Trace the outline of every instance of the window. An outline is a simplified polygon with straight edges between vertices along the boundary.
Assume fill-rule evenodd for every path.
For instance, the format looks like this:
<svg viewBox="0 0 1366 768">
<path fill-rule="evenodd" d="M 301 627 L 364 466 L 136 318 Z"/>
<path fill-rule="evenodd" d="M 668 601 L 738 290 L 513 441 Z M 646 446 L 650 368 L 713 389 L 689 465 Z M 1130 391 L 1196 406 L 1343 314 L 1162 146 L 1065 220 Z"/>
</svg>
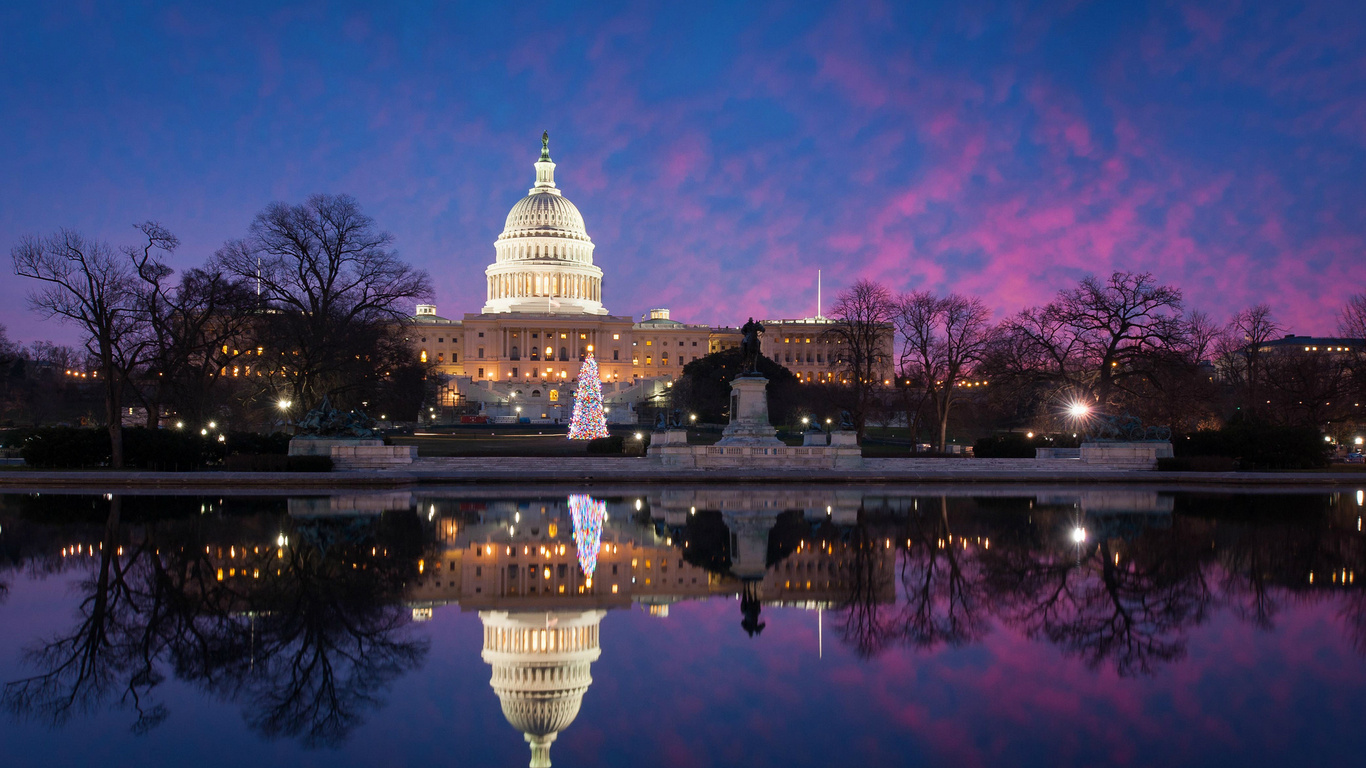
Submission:
<svg viewBox="0 0 1366 768">
<path fill-rule="evenodd" d="M 698 341 L 693 341 L 692 344 L 693 347 L 695 347 L 698 345 L 697 342 Z"/>
<path fill-rule="evenodd" d="M 478 335 L 479 338 L 483 338 L 484 336 L 484 332 L 479 332 Z"/>
<path fill-rule="evenodd" d="M 482 567 L 480 566 L 476 566 L 475 572 L 475 576 L 477 577 L 481 577 L 482 575 Z"/>
<path fill-rule="evenodd" d="M 613 350 L 613 360 L 619 360 L 619 350 Z"/>
<path fill-rule="evenodd" d="M 485 358 L 485 352 L 483 347 L 479 347 L 477 350 L 477 354 L 480 359 Z"/>
<path fill-rule="evenodd" d="M 537 333 L 532 333 L 532 338 L 539 338 L 539 334 Z"/>
<path fill-rule="evenodd" d="M 646 359 L 646 365 L 652 365 L 652 356 L 647 356 Z"/>
<path fill-rule="evenodd" d="M 438 337 L 438 343 L 444 343 L 444 337 Z"/>
<path fill-rule="evenodd" d="M 518 369 L 517 367 L 513 367 L 511 373 L 511 377 L 515 377 L 514 378 L 518 376 Z"/>
<path fill-rule="evenodd" d="M 443 363 L 444 361 L 444 353 L 438 353 L 437 358 L 437 362 L 439 363 Z"/>
<path fill-rule="evenodd" d="M 652 346 L 653 342 L 652 340 L 647 340 L 646 342 L 646 346 Z"/>
<path fill-rule="evenodd" d="M 541 393 L 539 389 L 535 389 L 531 392 L 532 397 L 540 397 Z"/>
<path fill-rule="evenodd" d="M 613 340 L 620 340 L 620 334 L 613 334 Z"/>
<path fill-rule="evenodd" d="M 559 396 L 559 390 L 549 390 L 549 400 L 552 402 L 558 402 Z"/>
<path fill-rule="evenodd" d="M 529 360 L 536 360 L 540 359 L 539 354 L 539 348 L 533 347 L 530 352 Z"/>
<path fill-rule="evenodd" d="M 668 366 L 668 352 L 662 354 L 661 359 L 661 365 Z"/>
<path fill-rule="evenodd" d="M 484 378 L 485 376 L 485 369 L 481 367 L 482 368 L 478 368 L 478 378 Z"/>
<path fill-rule="evenodd" d="M 424 363 L 428 362 L 428 356 L 427 352 L 424 348 L 420 353 L 420 362 Z"/>
<path fill-rule="evenodd" d="M 560 347 L 559 359 L 562 361 L 566 361 L 570 358 L 568 356 L 567 347 Z"/>
<path fill-rule="evenodd" d="M 458 353 L 452 352 L 451 362 L 454 363 L 458 362 Z"/>
<path fill-rule="evenodd" d="M 588 338 L 587 337 L 586 333 L 580 333 L 580 338 L 581 340 L 585 340 Z"/>
<path fill-rule="evenodd" d="M 510 359 L 515 361 L 520 359 L 519 348 L 515 345 L 511 347 L 510 354 Z"/>
<path fill-rule="evenodd" d="M 684 346 L 684 342 L 680 340 L 678 343 L 679 348 Z"/>
<path fill-rule="evenodd" d="M 426 341 L 426 337 L 421 337 L 421 342 L 425 343 Z M 224 351 L 226 354 L 226 347 L 225 345 Z"/>
</svg>

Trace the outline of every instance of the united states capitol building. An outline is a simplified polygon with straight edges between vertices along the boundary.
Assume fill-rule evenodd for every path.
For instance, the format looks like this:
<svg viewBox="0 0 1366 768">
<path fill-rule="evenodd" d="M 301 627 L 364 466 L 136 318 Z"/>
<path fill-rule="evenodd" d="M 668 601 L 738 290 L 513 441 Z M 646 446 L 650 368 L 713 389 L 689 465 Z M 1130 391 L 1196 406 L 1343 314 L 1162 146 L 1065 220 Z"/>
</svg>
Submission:
<svg viewBox="0 0 1366 768">
<path fill-rule="evenodd" d="M 598 362 L 609 421 L 634 421 L 634 406 L 663 394 L 688 363 L 713 352 L 740 346 L 739 328 L 691 324 L 673 319 L 668 308 L 651 309 L 641 317 L 611 314 L 604 302 L 603 270 L 593 262 L 595 247 L 579 210 L 557 187 L 546 136 L 543 140 L 533 186 L 511 209 L 494 247 L 495 261 L 486 268 L 487 300 L 481 310 L 453 320 L 441 315 L 435 305 L 419 305 L 412 321 L 410 340 L 422 360 L 448 379 L 442 405 L 464 404 L 493 417 L 527 417 L 535 421 L 567 420 L 571 412 L 571 396 L 582 359 L 591 349 Z M 831 321 L 819 316 L 797 320 L 765 320 L 764 353 L 809 383 L 830 380 L 832 341 L 823 336 Z"/>
</svg>

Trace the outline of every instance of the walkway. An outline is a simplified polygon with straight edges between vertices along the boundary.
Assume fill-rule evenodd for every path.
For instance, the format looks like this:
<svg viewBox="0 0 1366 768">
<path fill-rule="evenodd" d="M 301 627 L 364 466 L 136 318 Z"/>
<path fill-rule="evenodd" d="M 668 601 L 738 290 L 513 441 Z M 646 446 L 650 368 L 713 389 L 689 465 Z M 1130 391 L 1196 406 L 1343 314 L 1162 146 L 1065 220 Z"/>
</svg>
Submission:
<svg viewBox="0 0 1366 768">
<path fill-rule="evenodd" d="M 1201 486 L 1311 486 L 1366 487 L 1366 473 L 1342 472 L 1213 473 L 1140 471 L 1082 464 L 1077 459 L 870 459 L 858 470 L 784 470 L 745 468 L 703 470 L 662 467 L 644 458 L 600 457 L 545 458 L 533 457 L 455 457 L 451 458 L 421 458 L 405 469 L 314 473 L 159 472 L 94 470 L 82 471 L 0 470 L 0 487 L 11 491 L 92 488 L 147 488 L 171 492 L 183 489 L 321 493 L 333 488 L 372 488 L 426 485 L 488 484 L 495 485 L 632 483 L 637 484 L 928 484 L 973 484 L 1042 483 L 1066 485 L 1135 484 L 1178 487 Z"/>
</svg>

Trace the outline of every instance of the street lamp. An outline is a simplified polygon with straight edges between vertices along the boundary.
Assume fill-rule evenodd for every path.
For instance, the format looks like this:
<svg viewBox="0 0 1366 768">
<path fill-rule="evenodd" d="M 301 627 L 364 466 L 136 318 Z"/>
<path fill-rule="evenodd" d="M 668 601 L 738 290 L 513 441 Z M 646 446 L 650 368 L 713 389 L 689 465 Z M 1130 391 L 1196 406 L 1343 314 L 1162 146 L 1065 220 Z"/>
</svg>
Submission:
<svg viewBox="0 0 1366 768">
<path fill-rule="evenodd" d="M 283 411 L 287 411 L 292 405 L 291 401 L 286 399 L 281 399 L 277 404 L 279 409 Z"/>
<path fill-rule="evenodd" d="M 1069 407 L 1068 411 L 1070 416 L 1077 419 L 1084 418 L 1090 413 L 1090 406 L 1082 402 L 1078 401 L 1072 403 Z"/>
</svg>

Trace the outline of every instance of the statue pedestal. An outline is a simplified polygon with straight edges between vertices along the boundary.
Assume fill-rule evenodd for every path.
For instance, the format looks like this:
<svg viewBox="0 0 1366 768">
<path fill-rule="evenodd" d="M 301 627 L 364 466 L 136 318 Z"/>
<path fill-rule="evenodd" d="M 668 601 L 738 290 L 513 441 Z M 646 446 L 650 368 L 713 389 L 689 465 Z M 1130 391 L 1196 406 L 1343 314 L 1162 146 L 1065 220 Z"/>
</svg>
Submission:
<svg viewBox="0 0 1366 768">
<path fill-rule="evenodd" d="M 784 446 L 776 437 L 776 429 L 770 424 L 766 393 L 767 379 L 757 375 L 739 376 L 731 382 L 730 422 L 723 432 L 723 436 L 716 446 Z"/>
<path fill-rule="evenodd" d="M 333 459 L 333 468 L 337 470 L 372 469 L 383 469 L 403 467 L 412 464 L 416 457 L 416 448 L 412 446 L 385 446 L 383 439 L 331 437 L 305 437 L 294 437 L 289 443 L 288 454 L 292 456 L 327 456 Z"/>
<path fill-rule="evenodd" d="M 299 436 L 291 439 L 288 446 L 288 455 L 295 456 L 331 456 L 333 447 L 343 446 L 347 447 L 366 446 L 384 446 L 384 440 L 378 439 L 335 437 L 321 437 Z"/>
<path fill-rule="evenodd" d="M 656 433 L 646 454 L 664 466 L 694 469 L 774 469 L 797 470 L 822 469 L 856 469 L 864 466 L 860 449 L 854 432 L 838 431 L 830 436 L 828 445 L 825 433 L 807 434 L 803 447 L 788 446 L 776 437 L 776 430 L 769 421 L 766 393 L 767 379 L 758 375 L 737 377 L 732 383 L 730 424 L 723 430 L 723 438 L 713 445 L 687 445 L 685 430 L 670 430 Z"/>
<path fill-rule="evenodd" d="M 1135 441 L 1133 442 L 1084 442 L 1080 449 L 1080 459 L 1083 464 L 1107 465 L 1119 468 L 1142 469 L 1156 469 L 1158 458 L 1169 458 L 1174 454 L 1171 442 L 1159 441 Z"/>
</svg>

